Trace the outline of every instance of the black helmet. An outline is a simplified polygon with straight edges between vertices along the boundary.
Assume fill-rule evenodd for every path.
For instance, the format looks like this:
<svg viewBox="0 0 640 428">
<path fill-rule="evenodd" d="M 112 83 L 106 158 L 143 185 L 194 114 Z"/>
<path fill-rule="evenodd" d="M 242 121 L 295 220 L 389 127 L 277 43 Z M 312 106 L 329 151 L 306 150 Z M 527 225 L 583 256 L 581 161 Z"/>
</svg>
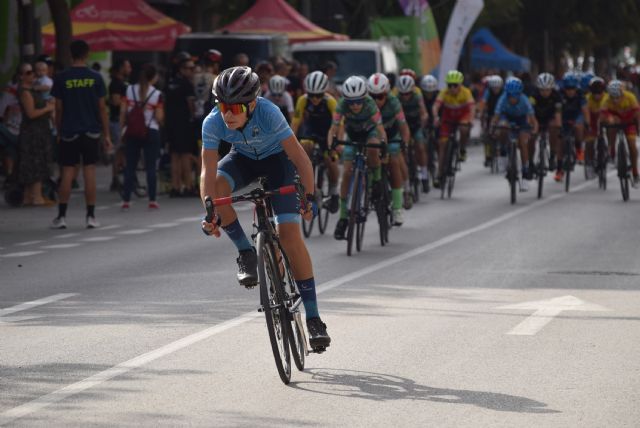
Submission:
<svg viewBox="0 0 640 428">
<path fill-rule="evenodd" d="M 229 104 L 246 104 L 252 101 L 257 97 L 260 90 L 260 82 L 257 74 L 253 72 L 250 67 L 242 66 L 239 66 L 226 69 L 220 73 L 216 79 L 211 92 L 218 101 Z"/>
</svg>

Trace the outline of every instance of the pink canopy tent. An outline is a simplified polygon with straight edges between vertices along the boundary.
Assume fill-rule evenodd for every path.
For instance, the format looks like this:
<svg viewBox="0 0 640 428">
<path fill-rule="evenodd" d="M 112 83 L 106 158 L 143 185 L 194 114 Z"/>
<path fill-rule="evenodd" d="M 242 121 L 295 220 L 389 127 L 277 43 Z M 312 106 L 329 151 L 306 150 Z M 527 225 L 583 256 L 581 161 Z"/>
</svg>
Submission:
<svg viewBox="0 0 640 428">
<path fill-rule="evenodd" d="M 305 18 L 283 0 L 257 0 L 253 7 L 252 7 L 234 22 L 220 29 L 221 32 L 252 33 L 283 33 L 287 35 L 291 43 L 321 40 L 347 40 L 349 36 L 330 32 L 314 24 Z"/>
</svg>

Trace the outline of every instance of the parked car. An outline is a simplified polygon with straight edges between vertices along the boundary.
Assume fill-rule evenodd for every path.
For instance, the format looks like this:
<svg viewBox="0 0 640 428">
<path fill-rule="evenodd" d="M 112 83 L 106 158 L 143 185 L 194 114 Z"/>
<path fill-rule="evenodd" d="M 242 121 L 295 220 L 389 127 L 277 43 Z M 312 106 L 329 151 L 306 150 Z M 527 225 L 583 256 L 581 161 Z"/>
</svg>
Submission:
<svg viewBox="0 0 640 428">
<path fill-rule="evenodd" d="M 258 62 L 263 61 L 275 56 L 291 57 L 288 42 L 288 37 L 283 34 L 275 34 L 271 35 L 263 34 L 251 34 L 231 33 L 227 34 L 207 33 L 190 33 L 179 36 L 176 40 L 174 52 L 185 51 L 193 55 L 198 56 L 210 49 L 218 49 L 223 55 L 222 68 L 226 68 L 232 66 L 232 61 L 234 56 L 239 53 L 244 53 L 248 55 L 250 60 L 250 64 L 253 68 Z"/>
<path fill-rule="evenodd" d="M 398 61 L 393 47 L 390 42 L 365 40 L 352 40 L 350 41 L 329 41 L 307 42 L 292 45 L 291 49 L 294 59 L 309 65 L 310 70 L 320 69 L 329 61 L 335 62 L 338 66 L 335 83 L 340 84 L 348 77 L 352 75 L 359 75 L 368 76 L 376 72 L 381 72 L 387 74 L 397 74 L 399 70 Z"/>
</svg>

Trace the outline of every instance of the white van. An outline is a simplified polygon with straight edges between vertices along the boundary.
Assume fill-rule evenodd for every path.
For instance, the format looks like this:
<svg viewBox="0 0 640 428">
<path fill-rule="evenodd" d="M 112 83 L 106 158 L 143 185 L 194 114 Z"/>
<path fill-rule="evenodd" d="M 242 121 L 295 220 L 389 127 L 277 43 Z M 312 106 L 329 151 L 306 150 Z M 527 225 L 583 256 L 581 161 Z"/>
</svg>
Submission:
<svg viewBox="0 0 640 428">
<path fill-rule="evenodd" d="M 329 61 L 335 62 L 338 66 L 335 83 L 340 84 L 348 77 L 352 75 L 369 76 L 375 72 L 390 73 L 398 74 L 398 62 L 395 52 L 391 43 L 384 41 L 357 40 L 349 41 L 325 41 L 298 43 L 291 46 L 292 56 L 300 62 L 308 64 L 311 71 L 320 69 Z"/>
</svg>

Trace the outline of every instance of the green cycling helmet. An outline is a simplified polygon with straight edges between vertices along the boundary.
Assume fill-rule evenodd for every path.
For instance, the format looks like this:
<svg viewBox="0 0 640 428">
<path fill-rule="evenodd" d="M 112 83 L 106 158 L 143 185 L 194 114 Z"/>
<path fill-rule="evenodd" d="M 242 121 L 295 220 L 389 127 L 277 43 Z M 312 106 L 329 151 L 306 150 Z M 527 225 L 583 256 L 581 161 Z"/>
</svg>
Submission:
<svg viewBox="0 0 640 428">
<path fill-rule="evenodd" d="M 462 84 L 464 80 L 464 76 L 463 75 L 460 71 L 456 70 L 449 70 L 446 76 L 445 82 L 448 84 Z"/>
</svg>

